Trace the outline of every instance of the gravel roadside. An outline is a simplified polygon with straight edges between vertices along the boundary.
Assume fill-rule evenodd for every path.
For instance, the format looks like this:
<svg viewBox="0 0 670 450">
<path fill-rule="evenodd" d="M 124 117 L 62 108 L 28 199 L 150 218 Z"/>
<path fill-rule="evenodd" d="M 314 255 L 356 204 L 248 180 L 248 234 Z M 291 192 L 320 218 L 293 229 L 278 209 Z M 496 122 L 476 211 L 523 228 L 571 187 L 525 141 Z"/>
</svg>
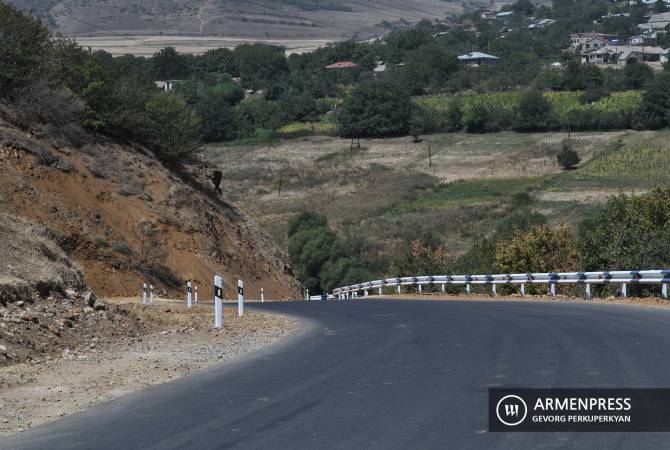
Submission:
<svg viewBox="0 0 670 450">
<path fill-rule="evenodd" d="M 0 435 L 13 434 L 151 385 L 162 383 L 237 357 L 275 343 L 282 338 L 297 333 L 302 324 L 291 318 L 248 310 L 243 317 L 238 317 L 236 308 L 224 308 L 224 327 L 219 333 L 213 327 L 213 305 L 198 305 L 190 310 L 181 305 L 164 302 L 152 307 L 144 307 L 123 299 L 105 300 L 122 305 L 140 318 L 146 330 L 141 336 L 125 336 L 93 338 L 87 346 L 74 349 L 65 348 L 60 357 L 49 357 L 20 364 L 0 367 Z"/>
</svg>

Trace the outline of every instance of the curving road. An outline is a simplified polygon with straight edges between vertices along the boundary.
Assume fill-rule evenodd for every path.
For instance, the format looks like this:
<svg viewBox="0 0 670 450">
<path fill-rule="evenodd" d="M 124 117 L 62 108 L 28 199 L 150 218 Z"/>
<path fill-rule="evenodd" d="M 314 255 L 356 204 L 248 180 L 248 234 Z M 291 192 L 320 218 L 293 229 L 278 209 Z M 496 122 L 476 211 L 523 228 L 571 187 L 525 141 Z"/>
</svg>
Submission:
<svg viewBox="0 0 670 450">
<path fill-rule="evenodd" d="M 255 308 L 294 315 L 308 320 L 308 330 L 284 345 L 273 347 L 250 358 L 148 389 L 11 438 L 0 438 L 0 448 L 162 449 L 183 448 L 343 449 L 546 448 L 657 448 L 669 446 L 667 433 L 487 433 L 487 387 L 670 387 L 670 309 L 614 305 L 537 302 L 431 301 L 370 300 L 285 303 L 266 303 Z"/>
</svg>

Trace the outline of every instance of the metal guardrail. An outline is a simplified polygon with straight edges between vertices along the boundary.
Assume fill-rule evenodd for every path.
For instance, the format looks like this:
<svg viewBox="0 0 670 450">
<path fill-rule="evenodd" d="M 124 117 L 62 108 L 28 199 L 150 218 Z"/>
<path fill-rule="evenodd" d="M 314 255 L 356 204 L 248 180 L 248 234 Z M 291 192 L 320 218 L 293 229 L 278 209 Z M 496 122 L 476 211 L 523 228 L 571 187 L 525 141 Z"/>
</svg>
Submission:
<svg viewBox="0 0 670 450">
<path fill-rule="evenodd" d="M 591 284 L 621 284 L 621 297 L 627 297 L 627 284 L 661 284 L 661 296 L 668 299 L 668 285 L 670 281 L 670 269 L 665 270 L 615 271 L 603 272 L 563 272 L 483 275 L 449 275 L 402 277 L 371 281 L 359 284 L 334 289 L 332 295 L 338 299 L 355 298 L 361 291 L 366 297 L 371 289 L 379 289 L 379 295 L 383 295 L 384 288 L 395 287 L 399 295 L 403 286 L 416 286 L 421 293 L 424 285 L 440 285 L 444 293 L 446 285 L 464 285 L 466 293 L 470 293 L 471 285 L 491 285 L 492 294 L 496 296 L 496 285 L 520 285 L 521 294 L 525 296 L 525 284 L 543 284 L 548 285 L 552 296 L 556 296 L 556 284 L 580 284 L 585 286 L 584 298 L 591 299 Z"/>
</svg>

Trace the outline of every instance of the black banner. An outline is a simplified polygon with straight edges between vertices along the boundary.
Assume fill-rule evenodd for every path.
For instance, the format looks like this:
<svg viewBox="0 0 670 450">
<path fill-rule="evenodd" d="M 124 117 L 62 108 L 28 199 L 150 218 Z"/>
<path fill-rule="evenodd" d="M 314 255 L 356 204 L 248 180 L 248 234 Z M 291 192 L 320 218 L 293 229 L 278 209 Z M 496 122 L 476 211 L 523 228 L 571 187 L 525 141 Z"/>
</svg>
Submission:
<svg viewBox="0 0 670 450">
<path fill-rule="evenodd" d="M 217 299 L 218 298 L 222 299 L 223 295 L 223 293 L 222 288 L 218 287 L 219 286 L 214 286 L 214 295 Z"/>
<path fill-rule="evenodd" d="M 573 432 L 670 431 L 670 389 L 509 389 L 495 388 L 489 390 L 489 432 L 509 432 L 520 431 L 545 432 L 568 431 Z"/>
<path fill-rule="evenodd" d="M 238 293 L 239 295 L 243 295 L 244 290 L 243 287 L 238 286 Z"/>
</svg>

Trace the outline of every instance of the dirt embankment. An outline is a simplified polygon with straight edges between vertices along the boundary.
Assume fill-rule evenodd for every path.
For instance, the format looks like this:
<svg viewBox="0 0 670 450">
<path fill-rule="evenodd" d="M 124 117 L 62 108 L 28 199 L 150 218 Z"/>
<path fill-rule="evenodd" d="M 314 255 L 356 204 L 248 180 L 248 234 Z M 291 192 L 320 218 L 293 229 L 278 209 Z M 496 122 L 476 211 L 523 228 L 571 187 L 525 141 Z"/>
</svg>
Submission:
<svg viewBox="0 0 670 450">
<path fill-rule="evenodd" d="M 75 147 L 67 138 L 45 136 L 40 138 L 16 128 L 0 117 L 0 211 L 26 218 L 44 227 L 61 248 L 83 268 L 84 280 L 99 296 L 120 296 L 137 295 L 143 282 L 154 284 L 160 292 L 175 295 L 182 292 L 185 280 L 192 280 L 202 286 L 211 286 L 214 274 L 220 273 L 227 282 L 224 290 L 226 295 L 234 295 L 236 279 L 243 279 L 248 292 L 255 297 L 263 287 L 267 299 L 300 299 L 299 285 L 286 258 L 246 215 L 215 191 L 209 179 L 212 169 L 197 161 L 178 168 L 168 168 L 146 150 L 98 136 L 81 135 Z"/>
<path fill-rule="evenodd" d="M 220 332 L 213 328 L 213 305 L 198 305 L 189 310 L 183 305 L 162 301 L 153 306 L 143 306 L 137 298 L 122 301 L 107 299 L 107 309 L 84 313 L 75 323 L 82 324 L 104 325 L 104 330 L 91 331 L 87 340 L 61 342 L 59 355 L 46 355 L 22 364 L 0 367 L 0 435 L 20 432 L 38 425 L 154 384 L 159 384 L 220 363 L 276 342 L 281 338 L 296 333 L 300 326 L 294 319 L 246 310 L 244 317 L 237 317 L 237 310 L 224 308 L 224 327 Z M 27 327 L 34 327 L 31 322 L 22 322 Z"/>
</svg>

